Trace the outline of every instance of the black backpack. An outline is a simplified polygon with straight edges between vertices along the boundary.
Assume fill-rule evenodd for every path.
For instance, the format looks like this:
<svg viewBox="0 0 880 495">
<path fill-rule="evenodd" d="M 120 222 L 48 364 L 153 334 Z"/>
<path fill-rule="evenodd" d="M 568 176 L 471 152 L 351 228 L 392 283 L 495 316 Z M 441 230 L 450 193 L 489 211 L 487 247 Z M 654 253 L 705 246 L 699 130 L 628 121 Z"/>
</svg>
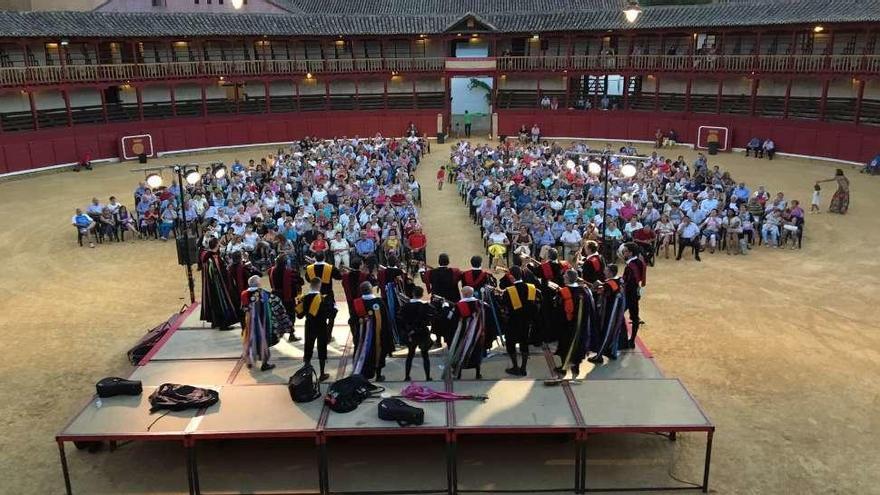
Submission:
<svg viewBox="0 0 880 495">
<path fill-rule="evenodd" d="M 148 331 L 146 335 L 141 338 L 127 353 L 128 358 L 131 364 L 137 366 L 140 362 L 165 335 L 170 330 L 172 323 L 181 315 L 178 313 L 173 315 L 166 321 Z"/>
<path fill-rule="evenodd" d="M 306 403 L 314 400 L 321 396 L 320 387 L 318 380 L 318 376 L 314 368 L 310 365 L 306 364 L 298 370 L 289 378 L 288 385 L 289 392 L 292 400 L 297 403 Z"/>
<path fill-rule="evenodd" d="M 219 393 L 214 390 L 195 387 L 189 385 L 185 385 L 165 383 L 159 386 L 159 388 L 150 395 L 149 399 L 151 406 L 150 413 L 163 409 L 171 411 L 179 411 L 193 408 L 200 409 L 216 404 L 219 400 Z"/>
<path fill-rule="evenodd" d="M 330 409 L 335 412 L 344 413 L 352 411 L 362 402 L 366 399 L 375 396 L 384 391 L 384 388 L 376 386 L 371 383 L 361 375 L 355 374 L 342 379 L 332 384 L 329 388 L 324 400 Z"/>
<path fill-rule="evenodd" d="M 380 419 L 388 421 L 396 421 L 400 426 L 421 425 L 424 423 L 424 410 L 420 408 L 414 407 L 397 398 L 387 398 L 380 401 L 378 405 L 378 415 Z"/>
<path fill-rule="evenodd" d="M 142 382 L 138 380 L 128 380 L 117 377 L 108 377 L 100 380 L 96 384 L 96 390 L 98 397 L 105 398 L 121 395 L 127 395 L 134 396 L 142 394 Z"/>
</svg>

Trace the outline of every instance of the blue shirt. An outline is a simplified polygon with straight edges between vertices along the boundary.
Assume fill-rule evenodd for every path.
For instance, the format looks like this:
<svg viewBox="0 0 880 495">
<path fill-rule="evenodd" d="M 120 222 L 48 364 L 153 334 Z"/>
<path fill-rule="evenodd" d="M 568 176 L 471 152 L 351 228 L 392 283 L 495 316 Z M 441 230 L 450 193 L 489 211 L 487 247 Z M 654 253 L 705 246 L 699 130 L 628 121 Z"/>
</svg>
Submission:
<svg viewBox="0 0 880 495">
<path fill-rule="evenodd" d="M 682 238 L 689 239 L 694 239 L 699 235 L 700 231 L 699 227 L 694 223 L 692 222 L 686 225 L 682 224 L 679 229 Z"/>
<path fill-rule="evenodd" d="M 544 229 L 544 232 L 535 235 L 535 241 L 538 246 L 551 245 L 555 244 L 555 240 L 553 235 L 548 231 Z"/>
<path fill-rule="evenodd" d="M 363 238 L 355 241 L 355 248 L 358 254 L 362 256 L 371 255 L 375 250 L 375 242 L 370 238 Z"/>
</svg>

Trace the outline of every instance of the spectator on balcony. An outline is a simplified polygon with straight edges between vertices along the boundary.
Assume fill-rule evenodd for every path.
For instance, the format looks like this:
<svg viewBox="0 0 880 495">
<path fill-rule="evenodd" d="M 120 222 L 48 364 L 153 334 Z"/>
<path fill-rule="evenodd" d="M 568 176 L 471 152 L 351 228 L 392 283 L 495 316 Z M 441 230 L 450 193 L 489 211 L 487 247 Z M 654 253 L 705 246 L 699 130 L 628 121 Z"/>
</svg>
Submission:
<svg viewBox="0 0 880 495">
<path fill-rule="evenodd" d="M 551 105 L 551 100 L 549 96 L 545 95 L 541 98 L 540 103 L 540 105 L 542 109 L 550 109 Z"/>
<path fill-rule="evenodd" d="M 759 154 L 763 154 L 762 142 L 760 138 L 756 137 L 752 137 L 749 141 L 746 146 L 746 157 L 748 157 L 750 152 L 753 154 L 754 158 L 759 158 Z"/>
<path fill-rule="evenodd" d="M 551 100 L 550 106 L 551 110 L 557 110 L 558 108 L 559 102 L 557 97 L 555 95 Z"/>
<path fill-rule="evenodd" d="M 762 145 L 762 149 L 763 153 L 766 153 L 768 160 L 772 160 L 775 153 L 776 147 L 774 141 L 769 138 L 764 141 Z"/>
<path fill-rule="evenodd" d="M 610 106 L 610 100 L 607 94 L 603 95 L 600 101 L 600 108 L 603 110 L 609 110 Z"/>
</svg>

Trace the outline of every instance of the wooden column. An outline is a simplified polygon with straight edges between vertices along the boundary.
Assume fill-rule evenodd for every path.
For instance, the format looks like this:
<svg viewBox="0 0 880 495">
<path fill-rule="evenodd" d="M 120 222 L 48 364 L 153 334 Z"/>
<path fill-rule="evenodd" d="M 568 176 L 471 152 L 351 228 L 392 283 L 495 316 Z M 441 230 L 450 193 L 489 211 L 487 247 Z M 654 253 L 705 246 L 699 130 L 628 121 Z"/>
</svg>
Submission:
<svg viewBox="0 0 880 495">
<path fill-rule="evenodd" d="M 106 123 L 108 122 L 108 113 L 107 106 L 106 97 L 105 93 L 106 87 L 99 87 L 98 90 L 100 97 L 101 101 L 102 113 L 103 122 Z"/>
<path fill-rule="evenodd" d="M 760 82 L 761 81 L 756 78 L 752 80 L 751 94 L 750 105 L 750 115 L 754 116 L 756 113 L 756 108 L 757 94 Z"/>
<path fill-rule="evenodd" d="M 169 84 L 169 96 L 170 96 L 172 116 L 176 117 L 177 114 L 175 84 Z"/>
<path fill-rule="evenodd" d="M 268 115 L 272 113 L 271 105 L 270 84 L 269 80 L 264 80 L 264 84 L 265 106 L 265 111 Z"/>
<path fill-rule="evenodd" d="M 793 83 L 793 79 L 789 78 L 787 81 L 786 90 L 784 98 L 784 103 L 783 116 L 784 120 L 789 118 L 790 104 L 790 99 L 791 91 Z"/>
<path fill-rule="evenodd" d="M 828 92 L 830 84 L 830 79 L 826 78 L 823 82 L 821 99 L 820 102 L 819 121 L 825 121 L 826 114 L 827 100 Z"/>
<path fill-rule="evenodd" d="M 142 91 L 140 86 L 134 86 L 136 95 L 138 112 L 139 120 L 143 121 L 144 119 L 143 104 L 143 100 Z"/>
<path fill-rule="evenodd" d="M 238 114 L 240 113 L 240 87 L 237 81 L 236 83 L 235 81 L 234 85 L 235 113 Z"/>
<path fill-rule="evenodd" d="M 355 101 L 354 103 L 354 107 L 356 110 L 360 110 L 359 93 L 359 81 L 356 77 L 354 80 L 355 93 L 354 97 Z"/>
<path fill-rule="evenodd" d="M 623 81 L 623 91 L 622 110 L 628 110 L 629 108 L 628 95 L 629 91 L 629 87 L 631 79 L 631 76 L 624 76 Z"/>
<path fill-rule="evenodd" d="M 685 98 L 685 104 L 684 109 L 685 113 L 689 113 L 691 105 L 691 97 L 692 85 L 693 79 L 689 77 L 686 85 Z"/>
<path fill-rule="evenodd" d="M 571 106 L 569 102 L 570 100 L 570 78 L 566 71 L 563 77 L 563 81 L 565 89 L 565 99 L 563 103 L 563 108 L 566 109 Z"/>
<path fill-rule="evenodd" d="M 202 107 L 202 116 L 205 117 L 207 116 L 207 106 L 206 87 L 204 84 L 200 84 L 200 88 Z"/>
<path fill-rule="evenodd" d="M 325 110 L 330 110 L 330 84 L 329 79 L 325 79 Z"/>
<path fill-rule="evenodd" d="M 71 106 L 70 100 L 69 93 L 67 89 L 62 89 L 61 91 L 65 105 L 67 122 L 68 128 L 73 126 Z"/>
<path fill-rule="evenodd" d="M 718 86 L 716 98 L 716 115 L 721 113 L 723 94 L 723 78 L 719 78 L 718 82 Z"/>
<path fill-rule="evenodd" d="M 386 110 L 388 109 L 388 80 L 386 75 L 383 79 L 383 109 Z M 384 60 L 383 58 L 383 62 L 384 64 Z"/>
<path fill-rule="evenodd" d="M 856 125 L 860 124 L 861 115 L 862 111 L 862 105 L 864 93 L 865 85 L 866 84 L 864 79 L 858 79 L 858 86 L 856 104 L 854 122 Z"/>
<path fill-rule="evenodd" d="M 416 85 L 416 80 L 414 77 L 412 80 L 413 106 L 415 107 L 413 108 L 418 109 L 418 95 Z"/>
<path fill-rule="evenodd" d="M 295 92 L 297 112 L 301 112 L 301 99 L 300 95 L 299 84 L 297 80 L 293 80 Z"/>
<path fill-rule="evenodd" d="M 655 80 L 654 101 L 654 110 L 659 112 L 660 106 L 659 97 L 661 80 L 660 76 L 655 76 Z"/>
<path fill-rule="evenodd" d="M 39 127 L 38 118 L 35 100 L 33 92 L 29 90 L 26 90 L 28 96 L 31 112 L 33 124 L 33 129 L 38 131 Z"/>
</svg>

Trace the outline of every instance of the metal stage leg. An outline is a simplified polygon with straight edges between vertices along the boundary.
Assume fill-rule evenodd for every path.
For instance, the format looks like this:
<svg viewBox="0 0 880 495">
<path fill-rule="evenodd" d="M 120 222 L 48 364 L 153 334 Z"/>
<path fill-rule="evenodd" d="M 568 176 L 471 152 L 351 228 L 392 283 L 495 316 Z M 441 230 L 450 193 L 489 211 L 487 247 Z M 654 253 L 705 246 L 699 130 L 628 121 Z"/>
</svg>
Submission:
<svg viewBox="0 0 880 495">
<path fill-rule="evenodd" d="M 581 481 L 582 466 L 581 446 L 581 442 L 578 435 L 576 435 L 575 440 L 575 472 L 574 493 L 580 493 Z"/>
<path fill-rule="evenodd" d="M 669 435 L 669 440 L 674 442 L 675 441 L 677 440 L 677 432 L 670 432 Z"/>
<path fill-rule="evenodd" d="M 447 458 L 447 491 L 448 495 L 455 495 L 458 493 L 457 480 L 457 442 L 455 438 L 448 435 L 446 444 Z"/>
<path fill-rule="evenodd" d="M 586 435 L 579 441 L 578 450 L 579 448 L 580 466 L 580 477 L 577 489 L 577 493 L 586 493 L 587 467 L 587 458 Z"/>
<path fill-rule="evenodd" d="M 200 495 L 200 489 L 198 475 L 196 453 L 194 444 L 192 445 L 185 444 L 186 456 L 187 476 L 190 495 Z"/>
<path fill-rule="evenodd" d="M 318 457 L 319 479 L 319 491 L 321 495 L 326 495 L 330 493 L 329 484 L 329 474 L 328 457 L 326 439 L 318 439 Z"/>
<path fill-rule="evenodd" d="M 701 488 L 703 493 L 708 493 L 708 484 L 709 480 L 710 468 L 711 456 L 714 432 L 715 431 L 711 430 L 707 432 L 707 441 L 705 459 L 704 470 L 703 483 Z"/>
<path fill-rule="evenodd" d="M 72 495 L 72 490 L 70 478 L 68 465 L 66 455 L 64 441 L 57 441 L 62 469 L 65 486 L 66 494 L 68 495 Z"/>
</svg>

